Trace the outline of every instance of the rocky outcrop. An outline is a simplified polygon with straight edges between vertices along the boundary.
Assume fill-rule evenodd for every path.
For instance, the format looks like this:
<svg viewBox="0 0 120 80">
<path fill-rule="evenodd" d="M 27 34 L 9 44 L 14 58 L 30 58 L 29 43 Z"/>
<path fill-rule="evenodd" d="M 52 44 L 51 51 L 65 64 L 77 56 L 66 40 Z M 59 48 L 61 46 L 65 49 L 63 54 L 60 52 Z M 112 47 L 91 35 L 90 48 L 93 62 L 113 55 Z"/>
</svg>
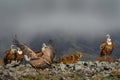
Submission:
<svg viewBox="0 0 120 80">
<path fill-rule="evenodd" d="M 113 79 L 115 78 L 120 79 L 120 59 L 119 59 L 115 62 L 110 63 L 106 62 L 90 61 L 79 61 L 78 63 L 74 64 L 68 64 L 66 65 L 61 63 L 56 66 L 55 65 L 50 69 L 40 70 L 40 72 L 36 72 L 34 68 L 29 64 L 25 64 L 25 65 L 22 64 L 18 66 L 14 67 L 10 64 L 6 66 L 0 66 L 0 79 L 2 80 L 6 80 L 10 79 L 15 80 L 22 80 L 26 79 L 27 80 L 31 79 L 38 80 L 36 79 L 51 80 L 78 80 L 97 79 L 99 80 L 107 78 L 109 79 Z"/>
</svg>

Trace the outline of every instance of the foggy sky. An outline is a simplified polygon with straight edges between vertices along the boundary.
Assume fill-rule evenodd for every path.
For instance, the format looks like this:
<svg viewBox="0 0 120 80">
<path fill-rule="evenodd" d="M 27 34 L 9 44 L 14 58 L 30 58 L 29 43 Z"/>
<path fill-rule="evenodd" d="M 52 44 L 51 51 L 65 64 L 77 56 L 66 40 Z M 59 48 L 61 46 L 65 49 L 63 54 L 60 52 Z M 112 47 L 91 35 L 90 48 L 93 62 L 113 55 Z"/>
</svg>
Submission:
<svg viewBox="0 0 120 80">
<path fill-rule="evenodd" d="M 0 0 L 0 36 L 1 38 L 5 36 L 12 36 L 15 34 L 16 34 L 23 39 L 28 39 L 32 37 L 37 34 L 48 34 L 54 32 L 63 32 L 67 34 L 74 35 L 72 36 L 81 35 L 94 36 L 108 34 L 106 33 L 113 32 L 119 29 L 120 23 L 120 1 L 118 0 Z"/>
</svg>

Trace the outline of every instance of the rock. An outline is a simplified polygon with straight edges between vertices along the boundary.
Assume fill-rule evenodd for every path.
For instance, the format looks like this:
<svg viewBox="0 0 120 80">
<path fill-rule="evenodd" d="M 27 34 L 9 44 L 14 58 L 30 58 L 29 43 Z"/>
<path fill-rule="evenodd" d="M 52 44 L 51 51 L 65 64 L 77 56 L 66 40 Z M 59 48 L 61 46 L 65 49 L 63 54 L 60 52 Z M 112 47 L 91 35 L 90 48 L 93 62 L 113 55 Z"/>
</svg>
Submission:
<svg viewBox="0 0 120 80">
<path fill-rule="evenodd" d="M 61 70 L 64 71 L 65 71 L 66 65 L 62 63 L 60 65 Z"/>
<path fill-rule="evenodd" d="M 10 62 L 12 63 L 6 65 L 5 68 L 10 68 L 11 67 L 18 66 L 20 64 L 18 62 L 14 61 Z"/>
<path fill-rule="evenodd" d="M 15 72 L 16 70 L 16 68 L 10 67 L 9 70 L 11 72 Z"/>
<path fill-rule="evenodd" d="M 75 64 L 67 64 L 66 67 L 70 68 L 74 67 Z"/>
<path fill-rule="evenodd" d="M 48 70 L 50 71 L 46 72 L 45 70 L 40 71 L 40 73 L 37 73 L 34 68 L 31 68 L 33 67 L 29 64 L 25 64 L 27 65 L 20 64 L 19 66 L 14 67 L 13 68 L 11 64 L 7 65 L 7 68 L 5 68 L 2 66 L 0 66 L 0 78 L 2 78 L 2 80 L 7 80 L 6 77 L 7 76 L 9 76 L 9 78 L 15 80 L 13 79 L 17 80 L 24 79 L 24 76 L 26 79 L 29 75 L 29 77 L 33 76 L 32 77 L 37 79 L 40 76 L 45 77 L 45 80 L 50 78 L 51 77 L 55 76 L 56 78 L 58 75 L 61 80 L 72 80 L 77 79 L 73 77 L 78 76 L 78 79 L 76 80 L 81 80 L 85 79 L 84 80 L 88 79 L 89 80 L 92 76 L 96 74 L 96 75 L 99 74 L 104 76 L 105 77 L 111 77 L 111 74 L 112 76 L 113 77 L 117 75 L 112 75 L 115 74 L 115 71 L 119 71 L 120 70 L 120 66 L 117 65 L 120 65 L 120 63 L 117 61 L 113 63 L 102 62 L 94 61 L 87 61 L 89 62 L 81 61 L 77 62 L 79 63 L 73 64 L 69 64 L 67 65 L 60 63 L 59 66 L 54 67 Z M 47 77 L 43 76 L 41 76 L 46 74 L 47 72 Z M 112 74 L 110 73 L 114 73 Z"/>
<path fill-rule="evenodd" d="M 28 68 L 29 68 L 33 67 L 29 64 L 26 64 L 27 69 Z"/>
<path fill-rule="evenodd" d="M 2 66 L 0 66 L 0 70 L 3 69 L 5 68 Z"/>
<path fill-rule="evenodd" d="M 5 76 L 8 76 L 9 74 L 9 72 L 5 71 L 3 71 L 3 75 Z"/>
<path fill-rule="evenodd" d="M 109 72 L 107 71 L 103 71 L 102 74 L 106 77 L 110 76 Z"/>
<path fill-rule="evenodd" d="M 82 65 L 80 65 L 76 64 L 75 66 L 75 70 L 78 71 L 78 70 L 82 70 L 84 66 Z"/>
</svg>

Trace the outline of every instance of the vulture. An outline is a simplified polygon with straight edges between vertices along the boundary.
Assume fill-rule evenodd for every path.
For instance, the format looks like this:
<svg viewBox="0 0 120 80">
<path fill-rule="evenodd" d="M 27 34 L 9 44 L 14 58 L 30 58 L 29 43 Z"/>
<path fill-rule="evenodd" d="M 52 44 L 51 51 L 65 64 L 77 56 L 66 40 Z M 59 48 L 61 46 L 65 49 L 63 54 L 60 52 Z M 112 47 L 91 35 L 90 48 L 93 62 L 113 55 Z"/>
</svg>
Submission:
<svg viewBox="0 0 120 80">
<path fill-rule="evenodd" d="M 11 63 L 13 61 L 15 61 L 20 64 L 22 61 L 24 57 L 23 53 L 20 48 L 16 47 L 15 45 L 11 45 L 11 48 L 9 50 L 5 51 L 5 55 L 3 59 L 4 63 L 4 65 Z"/>
<path fill-rule="evenodd" d="M 114 43 L 112 42 L 109 34 L 106 35 L 107 39 L 104 43 L 103 41 L 102 44 L 100 46 L 100 51 L 101 49 L 100 55 L 101 57 L 105 56 L 105 57 L 110 55 L 112 52 L 114 48 Z"/>
<path fill-rule="evenodd" d="M 44 69 L 51 66 L 52 62 L 53 62 L 55 57 L 56 51 L 55 47 L 52 41 L 51 40 L 47 42 L 49 43 L 45 44 L 47 43 L 43 43 L 41 50 L 42 51 L 35 53 L 37 52 L 35 52 L 30 48 L 24 44 L 18 41 L 19 40 L 15 40 L 13 41 L 14 45 L 15 45 L 21 49 L 25 54 L 24 56 L 25 60 L 29 62 L 33 68 L 35 68 L 37 72 L 39 69 Z"/>
</svg>

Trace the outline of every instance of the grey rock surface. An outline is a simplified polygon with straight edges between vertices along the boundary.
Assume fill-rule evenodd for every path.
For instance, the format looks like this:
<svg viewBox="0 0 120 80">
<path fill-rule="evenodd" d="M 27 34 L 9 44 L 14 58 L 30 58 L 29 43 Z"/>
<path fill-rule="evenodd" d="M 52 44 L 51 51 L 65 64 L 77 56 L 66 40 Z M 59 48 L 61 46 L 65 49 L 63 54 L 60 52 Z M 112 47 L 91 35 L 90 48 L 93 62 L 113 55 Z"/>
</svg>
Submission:
<svg viewBox="0 0 120 80">
<path fill-rule="evenodd" d="M 59 64 L 59 66 L 56 66 L 53 68 L 42 70 L 39 71 L 41 72 L 36 72 L 34 68 L 29 64 L 21 64 L 18 66 L 14 67 L 10 64 L 5 66 L 0 66 L 0 79 L 2 80 L 6 80 L 10 79 L 15 80 L 22 80 L 20 79 L 24 80 L 26 78 L 33 78 L 35 79 L 44 77 L 47 80 L 49 80 L 51 78 L 56 79 L 56 77 L 59 78 L 58 80 L 86 80 L 92 78 L 96 78 L 95 75 L 100 75 L 104 77 L 114 77 L 112 76 L 119 78 L 120 78 L 120 58 L 118 61 L 110 63 L 106 62 L 90 61 L 79 61 L 78 63 L 74 64 L 68 64 L 66 65 L 62 63 Z M 115 70 L 116 72 L 116 73 L 114 72 Z M 113 74 L 112 72 L 113 70 Z"/>
</svg>

